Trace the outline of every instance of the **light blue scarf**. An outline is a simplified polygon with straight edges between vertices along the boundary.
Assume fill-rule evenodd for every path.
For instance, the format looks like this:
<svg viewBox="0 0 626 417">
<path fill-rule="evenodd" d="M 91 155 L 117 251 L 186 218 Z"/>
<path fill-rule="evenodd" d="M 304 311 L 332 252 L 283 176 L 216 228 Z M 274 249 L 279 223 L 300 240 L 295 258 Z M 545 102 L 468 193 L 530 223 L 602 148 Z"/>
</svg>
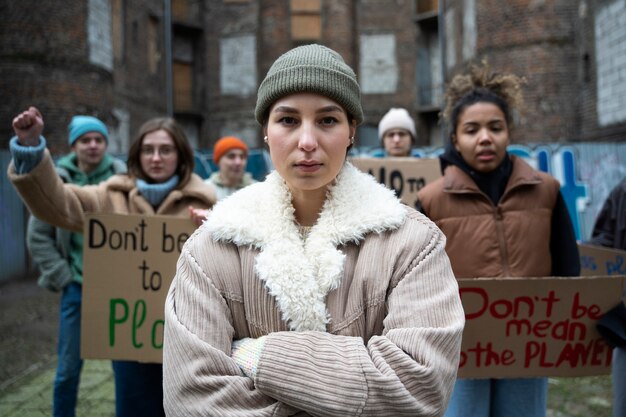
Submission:
<svg viewBox="0 0 626 417">
<path fill-rule="evenodd" d="M 140 193 L 153 207 L 157 208 L 167 196 L 177 185 L 179 181 L 178 175 L 173 175 L 167 182 L 155 184 L 150 184 L 141 179 L 137 179 L 136 183 Z"/>
</svg>

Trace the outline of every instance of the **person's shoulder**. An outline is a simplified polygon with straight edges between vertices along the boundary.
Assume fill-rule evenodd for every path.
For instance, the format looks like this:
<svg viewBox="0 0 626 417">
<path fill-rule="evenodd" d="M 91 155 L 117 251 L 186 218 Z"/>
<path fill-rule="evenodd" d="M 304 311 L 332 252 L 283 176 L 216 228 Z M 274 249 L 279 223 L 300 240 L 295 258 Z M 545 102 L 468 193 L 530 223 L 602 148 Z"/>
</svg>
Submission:
<svg viewBox="0 0 626 417">
<path fill-rule="evenodd" d="M 247 172 L 245 172 L 242 178 L 242 186 L 247 186 L 256 183 L 257 181 L 252 175 L 251 173 Z"/>
<path fill-rule="evenodd" d="M 135 180 L 128 175 L 124 173 L 115 174 L 103 181 L 98 186 L 108 190 L 116 191 L 120 191 L 127 192 L 136 187 Z"/>
<path fill-rule="evenodd" d="M 112 159 L 112 164 L 113 172 L 116 174 L 123 174 L 127 173 L 127 163 L 122 160 L 116 157 L 111 157 Z"/>
<path fill-rule="evenodd" d="M 423 201 L 428 199 L 433 198 L 443 193 L 444 189 L 444 177 L 442 176 L 426 184 L 418 191 L 417 195 L 419 200 L 423 202 Z"/>
<path fill-rule="evenodd" d="M 215 186 L 219 184 L 219 174 L 218 172 L 214 172 L 207 178 L 203 180 L 206 183 Z"/>
<path fill-rule="evenodd" d="M 55 170 L 64 183 L 70 183 L 72 182 L 72 178 L 71 173 L 65 168 L 66 167 L 58 166 L 59 165 L 55 166 Z"/>
<path fill-rule="evenodd" d="M 626 177 L 625 177 L 613 188 L 612 192 L 615 193 L 623 195 L 626 195 Z"/>
<path fill-rule="evenodd" d="M 514 174 L 519 180 L 530 181 L 534 181 L 538 179 L 540 183 L 547 186 L 551 186 L 557 189 L 560 189 L 560 184 L 558 180 L 550 174 L 537 169 L 532 166 L 522 158 L 515 155 L 511 155 L 511 159 L 514 167 Z"/>
<path fill-rule="evenodd" d="M 402 226 L 413 231 L 418 230 L 425 231 L 437 234 L 441 232 L 437 225 L 429 218 L 424 214 L 418 211 L 411 207 L 407 206 L 406 215 L 406 221 Z"/>
<path fill-rule="evenodd" d="M 536 170 L 536 175 L 540 178 L 542 186 L 548 187 L 554 192 L 560 192 L 561 185 L 560 183 L 555 177 L 548 173 L 538 170 Z"/>
<path fill-rule="evenodd" d="M 184 246 L 183 251 L 188 253 L 200 266 L 203 270 L 207 270 L 213 264 L 212 260 L 220 259 L 220 264 L 231 256 L 236 255 L 237 251 L 237 245 L 230 240 L 226 239 L 219 239 L 215 238 L 213 230 L 207 225 L 207 220 L 201 226 L 196 229 L 186 241 Z M 208 217 L 213 215 L 214 207 L 209 210 Z"/>
<path fill-rule="evenodd" d="M 405 206 L 406 213 L 404 222 L 395 230 L 390 234 L 401 241 L 405 241 L 410 244 L 422 242 L 425 243 L 432 240 L 438 240 L 443 238 L 443 234 L 437 225 L 425 215 L 411 207 Z"/>
<path fill-rule="evenodd" d="M 215 184 L 212 184 L 195 173 L 192 173 L 189 178 L 189 179 L 183 188 L 186 192 L 214 192 Z"/>
<path fill-rule="evenodd" d="M 435 189 L 442 189 L 445 179 L 444 175 L 439 177 L 425 184 L 419 191 L 425 190 L 427 191 L 431 191 Z"/>
<path fill-rule="evenodd" d="M 211 184 L 202 179 L 198 174 L 192 173 L 188 181 L 184 186 L 182 192 L 187 195 L 202 200 L 211 207 L 217 200 L 214 185 Z"/>
<path fill-rule="evenodd" d="M 191 173 L 191 174 L 188 181 L 188 185 L 196 187 L 206 187 L 206 183 L 204 179 L 202 179 L 199 175 L 195 173 Z"/>
<path fill-rule="evenodd" d="M 382 234 L 369 234 L 366 239 L 370 244 L 377 245 L 376 251 L 383 257 L 391 259 L 408 259 L 415 260 L 423 258 L 439 247 L 445 247 L 446 238 L 442 231 L 427 217 L 421 213 L 410 207 L 406 206 L 406 213 L 404 222 L 396 229 Z M 412 264 L 411 260 L 407 265 Z M 403 276 L 402 272 L 399 276 Z"/>
<path fill-rule="evenodd" d="M 31 214 L 28 219 L 27 230 L 27 234 L 30 235 L 41 233 L 49 234 L 49 231 L 56 228 L 43 221 Z"/>
</svg>

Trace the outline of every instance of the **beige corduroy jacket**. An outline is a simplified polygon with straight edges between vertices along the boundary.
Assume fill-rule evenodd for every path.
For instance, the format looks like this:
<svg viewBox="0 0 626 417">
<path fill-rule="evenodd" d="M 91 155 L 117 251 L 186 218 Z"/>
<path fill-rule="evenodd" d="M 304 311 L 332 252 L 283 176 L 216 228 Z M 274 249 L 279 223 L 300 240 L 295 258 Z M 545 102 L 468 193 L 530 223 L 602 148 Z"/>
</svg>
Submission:
<svg viewBox="0 0 626 417">
<path fill-rule="evenodd" d="M 187 184 L 170 192 L 156 210 L 151 205 L 139 192 L 134 179 L 125 174 L 115 175 L 98 185 L 80 186 L 72 184 L 64 184 L 56 173 L 49 153 L 46 149 L 43 159 L 27 174 L 17 174 L 12 162 L 9 167 L 8 172 L 9 178 L 32 214 L 41 220 L 52 225 L 82 233 L 85 212 L 119 214 L 152 214 L 188 217 L 188 205 L 198 208 L 211 208 L 216 200 L 213 188 L 205 183 L 199 176 L 193 173 Z"/>
<path fill-rule="evenodd" d="M 318 221 L 304 242 L 299 238 L 289 191 L 276 171 L 263 182 L 250 185 L 217 204 L 203 226 L 187 241 L 177 265 L 177 272 L 166 301 L 164 352 L 164 403 L 167 416 L 442 416 L 456 378 L 464 318 L 457 285 L 444 249 L 446 240 L 438 228 L 423 215 L 399 203 L 394 194 L 347 162 L 328 196 Z M 245 376 L 231 357 L 231 341 L 246 337 L 256 338 L 267 335 L 255 380 Z"/>
</svg>

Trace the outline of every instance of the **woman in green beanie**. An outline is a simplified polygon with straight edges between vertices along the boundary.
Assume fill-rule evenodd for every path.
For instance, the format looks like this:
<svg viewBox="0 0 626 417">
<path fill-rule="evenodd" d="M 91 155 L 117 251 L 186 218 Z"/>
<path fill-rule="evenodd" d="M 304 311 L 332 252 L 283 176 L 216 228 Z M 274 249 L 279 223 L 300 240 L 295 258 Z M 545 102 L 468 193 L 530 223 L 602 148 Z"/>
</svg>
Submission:
<svg viewBox="0 0 626 417">
<path fill-rule="evenodd" d="M 359 86 L 354 72 L 336 52 L 318 44 L 293 48 L 275 61 L 259 88 L 255 115 L 262 128 L 275 169 L 264 182 L 253 184 L 218 202 L 203 225 L 187 242 L 166 301 L 164 352 L 164 405 L 168 416 L 210 415 L 233 416 L 443 415 L 456 377 L 464 317 L 456 282 L 444 249 L 446 240 L 440 230 L 422 214 L 400 203 L 393 193 L 345 160 L 362 117 Z"/>
</svg>

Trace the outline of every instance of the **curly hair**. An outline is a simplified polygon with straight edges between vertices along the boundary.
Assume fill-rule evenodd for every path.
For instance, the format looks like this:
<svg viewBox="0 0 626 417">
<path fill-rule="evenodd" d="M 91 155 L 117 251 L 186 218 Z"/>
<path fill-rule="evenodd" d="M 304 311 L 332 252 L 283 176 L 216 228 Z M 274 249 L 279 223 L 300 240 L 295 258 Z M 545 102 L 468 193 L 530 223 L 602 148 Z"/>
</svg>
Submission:
<svg viewBox="0 0 626 417">
<path fill-rule="evenodd" d="M 526 79 L 513 74 L 504 74 L 492 72 L 487 62 L 483 59 L 482 66 L 471 64 L 469 68 L 469 73 L 456 75 L 449 84 L 445 94 L 446 106 L 441 115 L 444 121 L 448 122 L 452 133 L 455 132 L 459 116 L 466 107 L 479 102 L 489 102 L 495 104 L 501 109 L 505 116 L 507 124 L 511 127 L 513 121 L 512 110 L 520 112 L 523 106 L 522 86 L 526 83 Z"/>
</svg>

